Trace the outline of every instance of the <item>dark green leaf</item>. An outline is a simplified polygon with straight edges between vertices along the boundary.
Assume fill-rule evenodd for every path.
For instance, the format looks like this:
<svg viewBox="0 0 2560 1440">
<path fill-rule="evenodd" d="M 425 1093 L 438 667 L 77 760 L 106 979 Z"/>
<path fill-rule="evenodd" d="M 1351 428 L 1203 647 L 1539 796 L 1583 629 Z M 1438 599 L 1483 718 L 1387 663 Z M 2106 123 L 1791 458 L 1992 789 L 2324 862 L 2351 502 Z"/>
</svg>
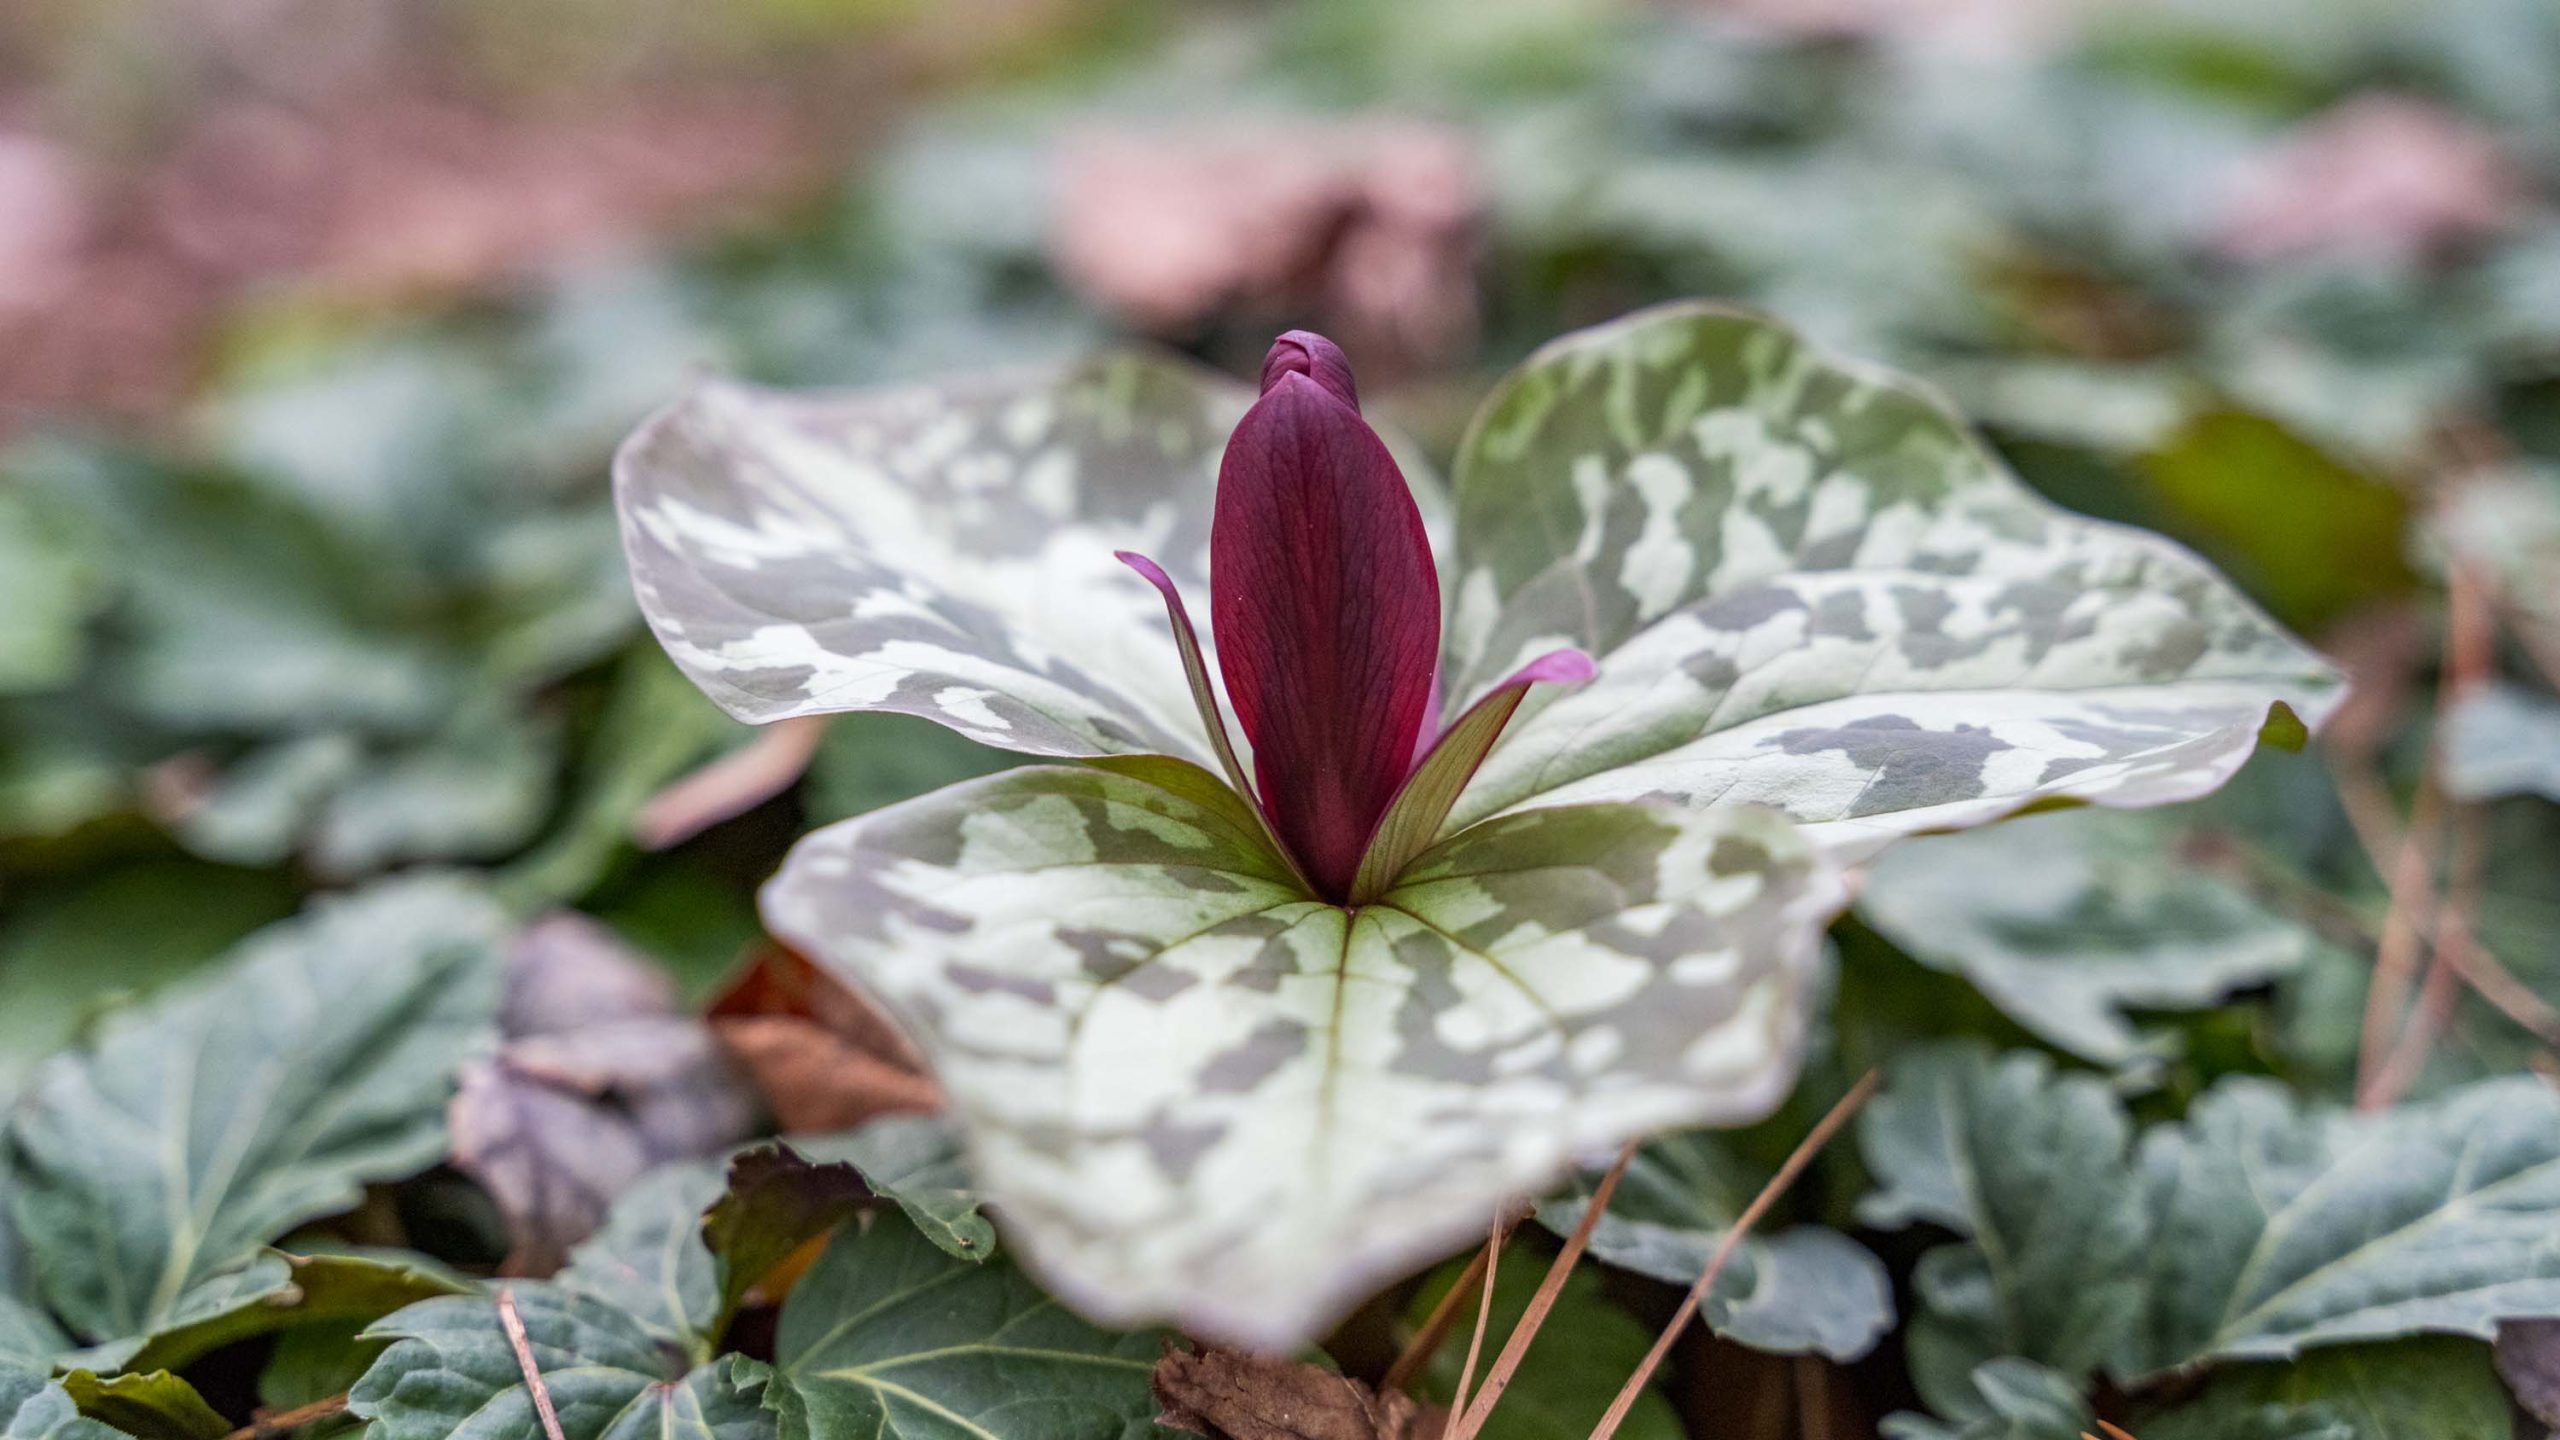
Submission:
<svg viewBox="0 0 2560 1440">
<path fill-rule="evenodd" d="M 504 918 L 481 894 L 452 879 L 404 880 L 319 905 L 306 917 L 260 932 L 218 971 L 105 1020 L 94 1042 L 42 1069 L 11 1130 L 22 1165 L 15 1209 L 47 1301 L 74 1330 L 94 1341 L 140 1336 L 208 1314 L 194 1293 L 294 1226 L 353 1205 L 364 1183 L 409 1175 L 445 1153 L 445 1106 L 457 1064 L 489 1041 L 498 983 L 495 946 Z"/>
<path fill-rule="evenodd" d="M 897 1214 L 881 1213 L 867 1227 L 844 1227 L 794 1288 L 782 1312 L 777 1348 L 781 1376 L 774 1397 L 786 1440 L 861 1436 L 884 1440 L 1107 1440 L 1148 1435 L 1155 1404 L 1148 1381 L 1162 1341 L 1152 1334 L 1108 1334 L 1078 1319 L 1006 1261 L 975 1264 L 947 1255 Z"/>
<path fill-rule="evenodd" d="M 755 1361 L 732 1355 L 689 1370 L 660 1336 L 607 1301 L 539 1281 L 508 1289 L 567 1440 L 768 1440 L 773 1423 L 760 1402 L 770 1372 Z M 402 1310 L 367 1334 L 394 1342 L 351 1392 L 351 1409 L 373 1423 L 376 1440 L 521 1440 L 541 1434 L 532 1395 L 502 1324 L 497 1293 L 436 1299 Z"/>
<path fill-rule="evenodd" d="M 2491 1365 L 2487 1347 L 2475 1341 L 2434 1337 L 2389 1343 L 2322 1348 L 2284 1364 L 2246 1364 L 2217 1372 L 2199 1397 L 2137 1427 L 2144 1440 L 2484 1440 L 2502 1440 L 2511 1433 L 2507 1395 Z"/>
<path fill-rule="evenodd" d="M 293 1255 L 274 1250 L 233 1271 L 197 1285 L 188 1297 L 189 1309 L 202 1312 L 201 1317 L 157 1332 L 116 1362 L 130 1369 L 179 1369 L 220 1347 L 258 1335 L 332 1322 L 360 1326 L 424 1299 L 459 1293 L 467 1288 L 455 1278 L 412 1257 L 358 1254 Z"/>
<path fill-rule="evenodd" d="M 874 1120 L 855 1131 L 837 1135 L 793 1137 L 791 1147 L 814 1162 L 846 1162 L 856 1169 L 873 1192 L 895 1203 L 927 1238 L 946 1253 L 965 1260 L 981 1260 L 996 1252 L 998 1236 L 980 1209 L 981 1200 L 971 1182 L 955 1133 L 947 1123 L 933 1116 L 895 1115 Z"/>
</svg>

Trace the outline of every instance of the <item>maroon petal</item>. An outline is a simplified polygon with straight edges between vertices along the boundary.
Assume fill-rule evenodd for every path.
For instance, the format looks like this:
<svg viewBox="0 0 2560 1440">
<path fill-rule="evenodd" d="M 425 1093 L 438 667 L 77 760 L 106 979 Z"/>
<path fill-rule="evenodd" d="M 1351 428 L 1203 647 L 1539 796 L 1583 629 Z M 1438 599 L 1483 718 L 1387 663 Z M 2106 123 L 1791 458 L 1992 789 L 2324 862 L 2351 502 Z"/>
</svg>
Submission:
<svg viewBox="0 0 2560 1440">
<path fill-rule="evenodd" d="M 1579 649 L 1562 648 L 1535 658 L 1488 692 L 1435 738 L 1378 823 L 1357 871 L 1349 897 L 1353 904 L 1366 904 L 1387 892 L 1409 863 L 1429 848 L 1469 782 L 1534 683 L 1579 684 L 1595 678 L 1596 663 Z"/>
<path fill-rule="evenodd" d="M 1270 844 L 1303 884 L 1309 883 L 1285 844 L 1273 830 L 1267 813 L 1257 800 L 1231 741 L 1188 610 L 1173 579 L 1155 561 L 1134 551 L 1114 551 L 1115 557 L 1145 578 L 1163 597 L 1195 705 L 1228 784 L 1253 812 L 1266 843 Z"/>
<path fill-rule="evenodd" d="M 1439 629 L 1439 583 L 1420 516 L 1388 450 L 1345 398 L 1355 394 L 1339 351 L 1319 337 L 1293 331 L 1265 362 L 1266 390 L 1235 429 L 1222 462 L 1212 536 L 1212 618 L 1230 702 L 1254 748 L 1257 785 L 1270 821 L 1320 891 L 1337 899 L 1347 893 L 1370 833 L 1410 766 L 1432 686 Z"/>
</svg>

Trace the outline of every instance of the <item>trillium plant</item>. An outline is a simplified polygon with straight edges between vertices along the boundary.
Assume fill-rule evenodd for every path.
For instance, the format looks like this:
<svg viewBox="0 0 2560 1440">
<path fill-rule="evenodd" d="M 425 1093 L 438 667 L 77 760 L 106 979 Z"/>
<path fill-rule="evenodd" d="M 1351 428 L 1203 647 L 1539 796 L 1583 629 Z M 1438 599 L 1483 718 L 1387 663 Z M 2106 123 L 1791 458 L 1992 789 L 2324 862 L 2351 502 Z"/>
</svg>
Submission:
<svg viewBox="0 0 2560 1440">
<path fill-rule="evenodd" d="M 1461 445 L 1447 493 L 1368 424 L 1341 351 L 1302 331 L 1273 345 L 1258 394 L 1167 359 L 1121 354 L 1058 371 L 808 398 L 712 383 L 647 423 L 620 455 L 617 488 L 636 592 L 669 654 L 716 701 L 748 722 L 850 710 L 901 711 L 1042 759 L 810 834 L 763 893 L 770 928 L 892 1007 L 932 1059 L 981 1186 L 1023 1258 L 1063 1299 L 1109 1323 L 1173 1320 L 1204 1336 L 1277 1348 L 1304 1340 L 1377 1285 L 1477 1235 L 1502 1206 L 1650 1131 L 1756 1120 L 1794 1084 L 1848 872 L 1894 839 L 2061 804 L 2157 805 L 2210 791 L 2266 738 L 2297 744 L 2341 693 L 2335 675 L 2195 557 L 2163 539 L 2059 512 L 2016 482 L 1945 408 L 1908 382 L 1832 358 L 1771 321 L 1679 304 L 1560 339 L 1499 383 Z"/>
</svg>

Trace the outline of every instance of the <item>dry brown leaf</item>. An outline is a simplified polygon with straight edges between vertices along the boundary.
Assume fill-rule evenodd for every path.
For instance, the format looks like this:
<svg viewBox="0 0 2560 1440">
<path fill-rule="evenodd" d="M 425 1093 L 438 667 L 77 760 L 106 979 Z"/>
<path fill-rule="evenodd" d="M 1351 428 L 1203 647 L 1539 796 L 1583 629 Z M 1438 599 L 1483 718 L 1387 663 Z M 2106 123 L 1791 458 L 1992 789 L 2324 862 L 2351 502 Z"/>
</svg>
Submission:
<svg viewBox="0 0 2560 1440">
<path fill-rule="evenodd" d="M 1426 1406 L 1400 1391 L 1375 1392 L 1362 1382 L 1309 1364 L 1222 1349 L 1186 1351 L 1169 1347 L 1152 1375 L 1154 1392 L 1161 1409 L 1157 1424 L 1222 1440 L 1437 1440 L 1448 1419 L 1445 1409 Z"/>
<path fill-rule="evenodd" d="M 612 1200 L 643 1173 L 664 1162 L 715 1155 L 752 1133 L 756 1117 L 753 1097 L 706 1025 L 681 1011 L 672 981 L 600 925 L 577 915 L 559 913 L 530 925 L 511 946 L 498 1052 L 463 1067 L 450 1113 L 454 1163 L 485 1187 L 507 1219 L 514 1247 L 507 1267 L 514 1273 L 545 1274 L 600 1223 Z"/>
<path fill-rule="evenodd" d="M 747 1071 L 783 1131 L 809 1133 L 851 1129 L 881 1115 L 939 1110 L 942 1098 L 917 1052 L 896 1024 L 869 999 L 838 982 L 797 953 L 777 945 L 761 950 L 710 1009 L 710 1028 Z"/>
<path fill-rule="evenodd" d="M 1063 149 L 1054 245 L 1058 270 L 1071 286 L 1141 330 L 1172 335 L 1188 333 L 1217 316 L 1306 315 L 1354 349 L 1393 362 L 1445 359 L 1473 338 L 1477 315 L 1472 267 L 1485 204 L 1467 141 L 1453 131 L 1409 121 L 1357 121 L 1226 129 L 1179 135 L 1096 132 L 1079 137 Z"/>
</svg>

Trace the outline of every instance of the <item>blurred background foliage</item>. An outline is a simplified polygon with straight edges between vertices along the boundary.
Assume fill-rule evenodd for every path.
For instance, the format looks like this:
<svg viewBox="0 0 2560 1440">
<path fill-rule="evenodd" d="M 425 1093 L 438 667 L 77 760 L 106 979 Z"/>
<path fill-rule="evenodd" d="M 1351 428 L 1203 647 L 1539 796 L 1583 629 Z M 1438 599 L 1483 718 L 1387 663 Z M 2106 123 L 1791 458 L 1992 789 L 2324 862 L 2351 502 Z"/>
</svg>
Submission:
<svg viewBox="0 0 2560 1440">
<path fill-rule="evenodd" d="M 1847 923 L 1830 1082 L 1932 1032 L 2041 1043 L 2114 1075 L 2141 1112 L 2169 1114 L 2218 1075 L 2258 1071 L 2347 1097 L 2405 835 L 2478 944 L 2408 973 L 2410 1095 L 2544 1061 L 2560 1023 L 2560 11 L 2545 0 L 1444 0 L 1178 5 L 1162 0 L 384 0 L 13 0 L 0 24 L 0 1091 L 112 996 L 151 990 L 317 894 L 408 866 L 481 867 L 521 909 L 581 908 L 706 995 L 756 939 L 752 890 L 799 832 L 1000 763 L 927 725 L 873 716 L 752 735 L 719 715 L 661 659 L 630 606 L 606 492 L 611 446 L 704 370 L 793 385 L 858 384 L 1052 356 L 1136 335 L 1239 369 L 1284 325 L 1324 327 L 1352 351 L 1375 409 L 1442 457 L 1490 376 L 1559 331 L 1674 295 L 1728 297 L 1938 384 L 2057 502 L 2185 539 L 2355 672 L 2359 699 L 2314 752 L 2262 757 L 2223 797 L 2156 816 L 2036 819 L 1887 862 Z"/>
</svg>

